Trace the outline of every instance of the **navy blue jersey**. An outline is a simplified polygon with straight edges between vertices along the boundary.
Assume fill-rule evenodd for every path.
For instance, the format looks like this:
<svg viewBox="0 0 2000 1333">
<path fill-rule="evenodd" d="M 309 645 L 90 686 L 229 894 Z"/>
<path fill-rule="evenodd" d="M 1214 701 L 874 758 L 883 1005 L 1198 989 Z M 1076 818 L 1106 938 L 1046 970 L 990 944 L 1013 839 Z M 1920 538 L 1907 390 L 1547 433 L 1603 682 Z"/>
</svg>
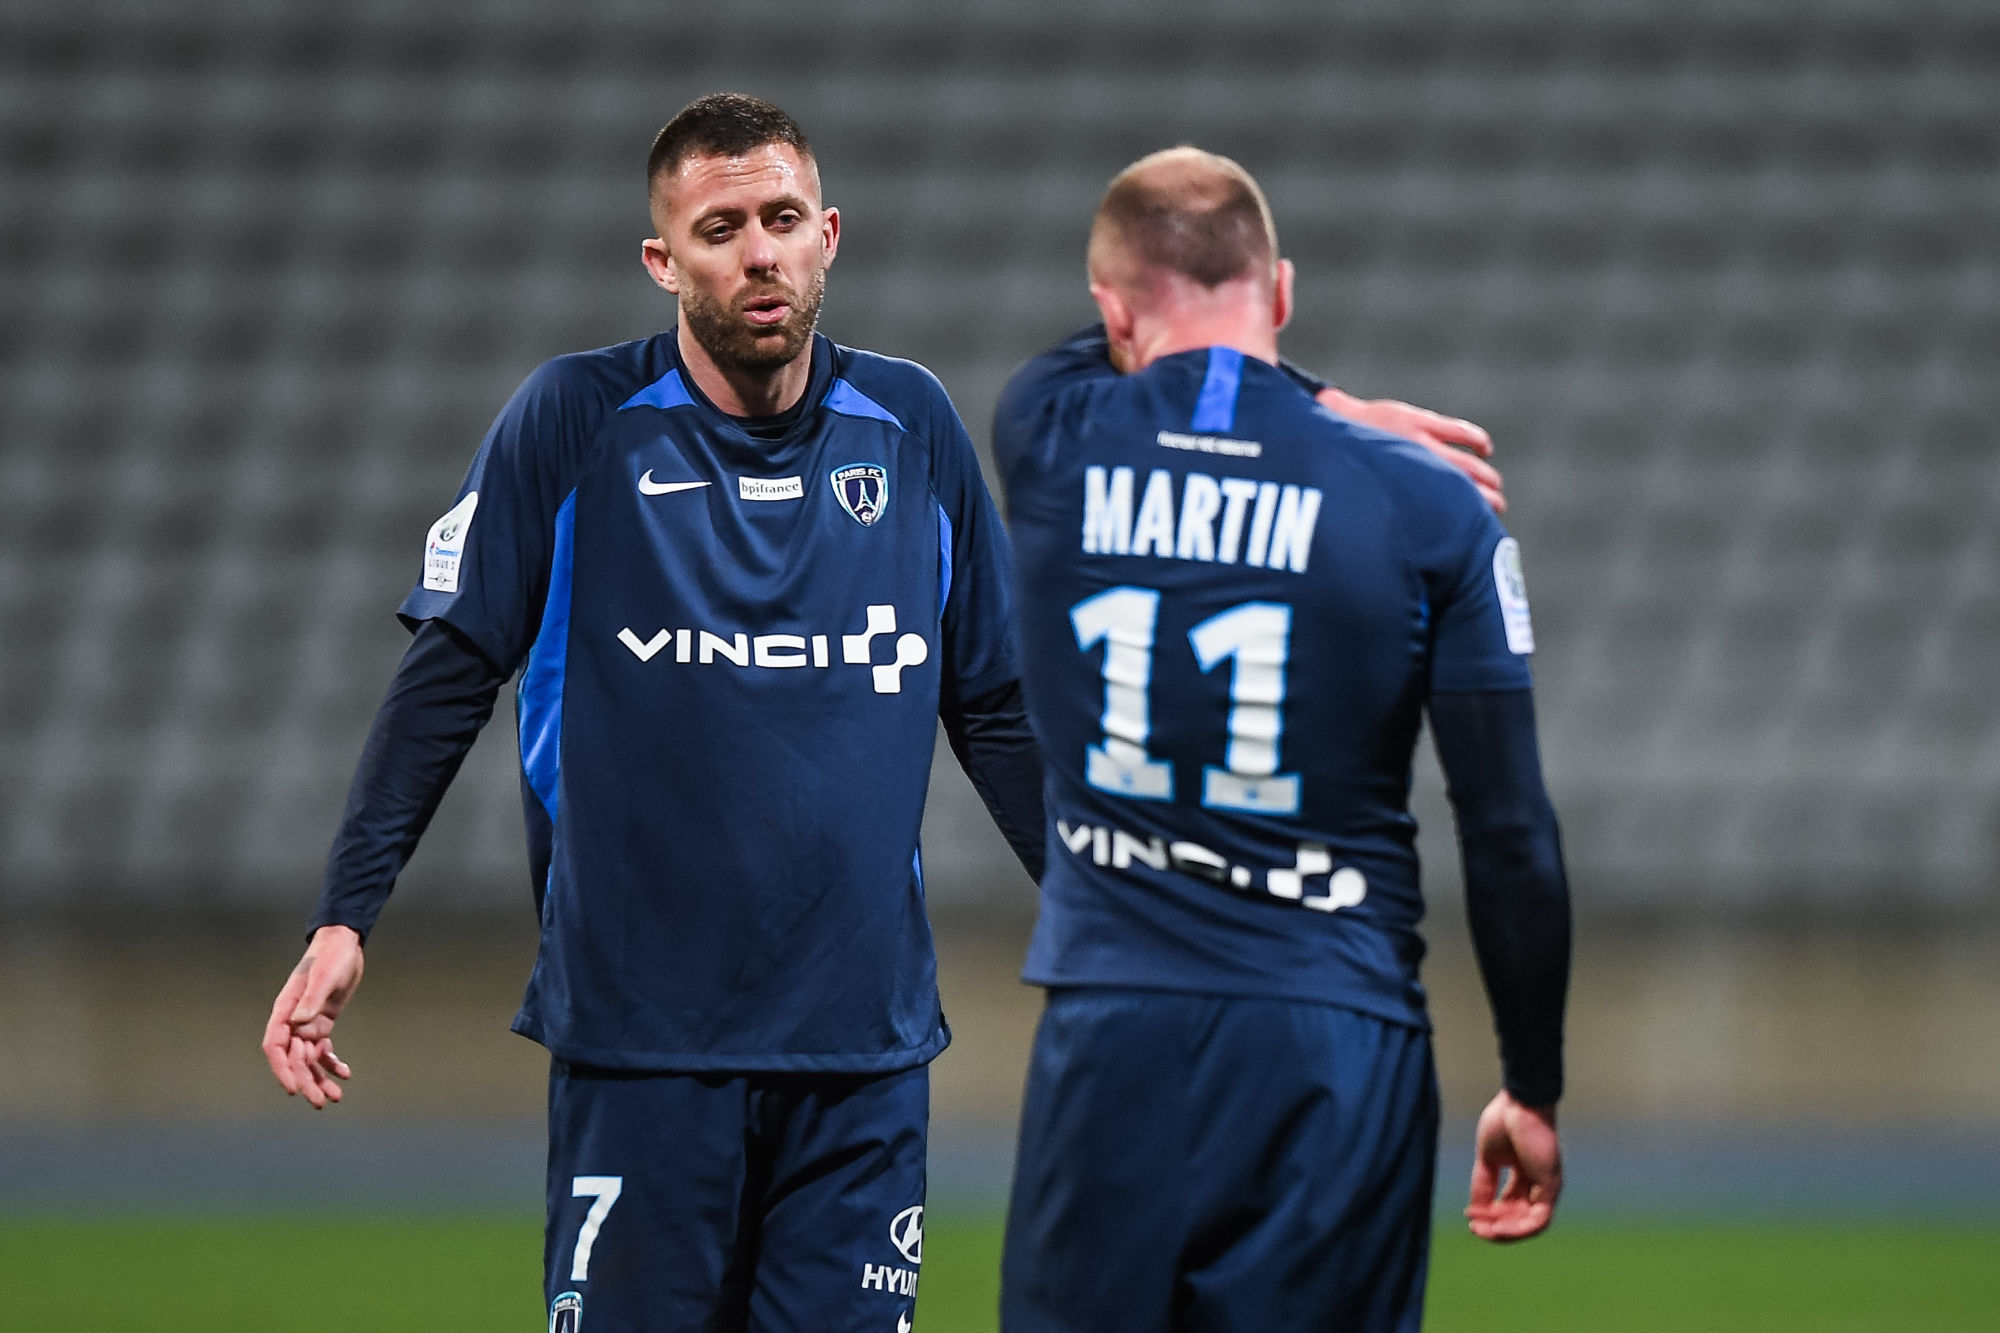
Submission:
<svg viewBox="0 0 2000 1333">
<path fill-rule="evenodd" d="M 531 375 L 494 423 L 453 506 L 429 533 L 422 579 L 401 608 L 405 620 L 443 619 L 504 669 L 526 661 L 516 690 L 524 799 L 541 926 L 539 956 L 515 1028 L 576 1064 L 659 1070 L 885 1071 L 921 1064 L 945 1045 L 917 841 L 943 686 L 973 698 L 1013 679 L 1004 542 L 971 445 L 941 385 L 922 367 L 815 340 L 809 409 L 777 440 L 760 439 L 705 401 L 679 362 L 673 332 L 551 361 Z"/>
<path fill-rule="evenodd" d="M 1026 978 L 1046 986 L 1107 985 L 1330 1001 L 1399 1022 L 1423 1023 L 1418 868 L 1407 798 L 1422 709 L 1430 692 L 1528 689 L 1531 639 L 1517 549 L 1466 479 L 1416 445 L 1348 422 L 1324 410 L 1281 369 L 1224 347 L 1179 353 L 1126 377 L 1113 372 L 1101 336 L 1084 335 L 1027 364 L 1011 381 L 998 408 L 994 440 L 1009 500 L 1028 707 L 1047 762 L 1048 868 Z"/>
</svg>

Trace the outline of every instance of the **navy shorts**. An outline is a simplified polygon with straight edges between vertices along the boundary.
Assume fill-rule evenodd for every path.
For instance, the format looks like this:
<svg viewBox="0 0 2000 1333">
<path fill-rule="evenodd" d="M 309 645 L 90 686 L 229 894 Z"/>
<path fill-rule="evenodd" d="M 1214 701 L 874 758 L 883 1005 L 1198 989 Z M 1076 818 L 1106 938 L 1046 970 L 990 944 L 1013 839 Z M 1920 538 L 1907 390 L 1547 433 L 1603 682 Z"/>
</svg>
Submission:
<svg viewBox="0 0 2000 1333">
<path fill-rule="evenodd" d="M 1035 1039 L 1002 1264 L 1002 1326 L 1007 1333 L 1298 1330 L 1399 1333 L 1420 1328 L 1431 1221 L 1439 1101 L 1428 1033 L 1323 1004 L 1092 988 L 1052 991 Z"/>
<path fill-rule="evenodd" d="M 921 1252 L 928 1108 L 927 1067 L 883 1075 L 757 1074 L 652 1074 L 594 1069 L 555 1060 L 550 1078 L 550 1143 L 544 1267 L 551 1330 L 620 1333 L 794 1330 L 890 1332 L 912 1320 Z"/>
</svg>

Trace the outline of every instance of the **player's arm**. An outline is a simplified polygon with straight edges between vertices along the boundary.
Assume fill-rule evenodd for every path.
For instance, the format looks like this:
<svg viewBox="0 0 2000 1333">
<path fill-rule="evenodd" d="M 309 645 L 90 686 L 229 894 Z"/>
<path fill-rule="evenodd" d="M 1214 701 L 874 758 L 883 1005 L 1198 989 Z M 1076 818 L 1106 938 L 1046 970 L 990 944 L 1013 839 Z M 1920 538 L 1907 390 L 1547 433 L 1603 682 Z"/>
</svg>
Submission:
<svg viewBox="0 0 2000 1333">
<path fill-rule="evenodd" d="M 363 970 L 362 946 L 469 749 L 491 715 L 498 691 L 507 677 L 447 623 L 433 619 L 420 625 L 374 719 L 352 782 L 343 818 L 330 850 L 321 896 L 312 918 L 308 948 L 273 1005 L 262 1044 L 267 1060 L 287 1094 L 304 1096 L 316 1109 L 341 1098 L 339 1083 L 352 1072 L 332 1051 L 330 1036 L 339 1014 L 358 986 Z"/>
<path fill-rule="evenodd" d="M 1104 326 L 1100 322 L 1077 330 L 1046 351 L 1024 363 L 1010 377 L 996 404 L 991 441 L 1003 486 L 1010 485 L 1019 467 L 1045 459 L 1057 433 L 1049 428 L 1054 418 L 1077 394 L 1087 394 L 1093 386 L 1116 379 L 1120 373 L 1113 364 Z"/>
<path fill-rule="evenodd" d="M 1392 399 L 1361 400 L 1330 384 L 1312 390 L 1319 404 L 1344 418 L 1418 443 L 1468 477 L 1495 514 L 1507 512 L 1502 474 L 1489 462 L 1494 449 L 1487 431 L 1473 423 Z"/>
<path fill-rule="evenodd" d="M 1544 785 L 1536 736 L 1529 656 L 1535 648 L 1518 545 L 1463 483 L 1430 465 L 1409 476 L 1411 503 L 1402 528 L 1426 583 L 1432 610 L 1427 694 L 1432 730 L 1458 826 L 1472 937 L 1499 1036 L 1504 1087 L 1480 1119 L 1467 1217 L 1475 1234 L 1490 1241 L 1519 1240 L 1546 1228 L 1563 1184 L 1554 1110 L 1563 1088 L 1562 1035 L 1570 955 L 1570 904 L 1556 818 Z"/>
<path fill-rule="evenodd" d="M 1530 690 L 1434 693 L 1430 702 L 1431 725 L 1457 822 L 1463 862 L 1469 925 L 1499 1038 L 1504 1087 L 1482 1114 L 1476 1137 L 1476 1159 L 1467 1214 L 1473 1233 L 1494 1241 L 1525 1239 L 1547 1227 L 1563 1183 L 1555 1109 L 1563 1089 L 1563 1023 L 1570 962 L 1571 912 L 1556 817 L 1542 780 Z"/>
<path fill-rule="evenodd" d="M 350 1073 L 330 1048 L 333 1025 L 362 978 L 362 944 L 477 733 L 490 716 L 497 691 L 532 644 L 547 589 L 559 510 L 576 474 L 603 399 L 586 361 L 567 357 L 538 368 L 512 397 L 488 432 L 454 503 L 427 535 L 422 576 L 398 612 L 416 634 L 372 726 L 333 847 L 308 949 L 273 1003 L 262 1046 L 279 1085 L 318 1108 L 340 1099 L 339 1081 Z"/>
<path fill-rule="evenodd" d="M 1325 408 L 1346 419 L 1416 442 L 1470 479 L 1496 515 L 1505 513 L 1507 507 L 1502 476 L 1488 461 L 1494 450 L 1489 434 L 1479 425 L 1396 400 L 1361 400 L 1310 371 L 1284 359 L 1279 368 Z"/>
<path fill-rule="evenodd" d="M 1396 400 L 1361 400 L 1313 373 L 1285 360 L 1279 367 L 1325 408 L 1344 418 L 1418 443 L 1469 478 L 1496 515 L 1505 513 L 1507 506 L 1502 475 L 1488 461 L 1494 452 L 1489 434 L 1476 424 Z"/>
<path fill-rule="evenodd" d="M 930 420 L 935 455 L 934 491 L 949 524 L 951 557 L 949 581 L 939 616 L 944 652 L 939 712 L 951 749 L 1000 830 L 1031 877 L 1040 882 L 1046 855 L 1042 759 L 1027 715 L 1021 688 L 1011 608 L 1011 557 L 1006 535 L 985 483 L 975 450 L 961 422 L 940 388 Z"/>
<path fill-rule="evenodd" d="M 1278 367 L 1323 406 L 1344 418 L 1418 443 L 1468 477 L 1495 513 L 1507 511 L 1502 474 L 1489 462 L 1494 450 L 1489 434 L 1479 425 L 1396 400 L 1362 400 L 1287 359 Z M 1037 440 L 1053 436 L 1036 428 L 1042 416 L 1055 408 L 1057 398 L 1069 390 L 1118 375 L 1102 324 L 1082 328 L 1020 368 L 1005 387 L 996 409 L 993 443 L 1003 478 L 1011 478 L 1018 460 L 1033 453 Z"/>
<path fill-rule="evenodd" d="M 940 704 L 940 717 L 955 756 L 1026 872 L 1038 883 L 1045 868 L 1046 840 L 1043 800 L 1043 762 L 1027 714 L 1018 679 L 1007 681 L 976 699 L 959 700 L 948 691 Z"/>
</svg>

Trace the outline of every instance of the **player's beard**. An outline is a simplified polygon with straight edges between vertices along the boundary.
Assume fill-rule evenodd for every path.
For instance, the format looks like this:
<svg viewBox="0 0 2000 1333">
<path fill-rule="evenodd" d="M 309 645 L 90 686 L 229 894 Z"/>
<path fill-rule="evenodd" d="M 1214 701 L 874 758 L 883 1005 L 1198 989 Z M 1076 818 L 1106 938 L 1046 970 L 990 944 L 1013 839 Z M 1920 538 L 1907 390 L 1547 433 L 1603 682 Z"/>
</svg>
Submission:
<svg viewBox="0 0 2000 1333">
<path fill-rule="evenodd" d="M 823 300 L 825 269 L 815 270 L 803 296 L 788 285 L 778 281 L 742 293 L 734 303 L 725 304 L 690 284 L 680 294 L 680 314 L 693 336 L 717 363 L 749 371 L 773 371 L 795 360 L 806 347 L 812 335 Z M 743 314 L 750 301 L 776 296 L 786 301 L 791 309 L 781 324 L 760 327 L 750 324 Z"/>
</svg>

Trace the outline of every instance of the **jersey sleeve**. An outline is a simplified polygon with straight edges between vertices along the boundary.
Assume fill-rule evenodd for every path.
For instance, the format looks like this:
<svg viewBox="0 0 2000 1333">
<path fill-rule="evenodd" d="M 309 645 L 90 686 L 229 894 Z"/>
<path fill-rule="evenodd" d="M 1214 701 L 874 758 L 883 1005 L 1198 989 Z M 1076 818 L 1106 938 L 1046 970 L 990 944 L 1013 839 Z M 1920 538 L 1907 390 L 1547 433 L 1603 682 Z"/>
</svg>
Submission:
<svg viewBox="0 0 2000 1333">
<path fill-rule="evenodd" d="M 933 483 L 940 519 L 940 633 L 942 638 L 944 689 L 949 697 L 961 700 L 979 699 L 1019 675 L 1011 611 L 1011 558 L 1007 537 L 983 477 L 975 448 L 954 408 L 939 386 L 930 426 L 935 461 Z"/>
<path fill-rule="evenodd" d="M 1528 660 L 1534 646 L 1519 545 L 1479 499 L 1471 486 L 1455 476 L 1439 480 L 1452 482 L 1447 527 L 1428 581 L 1431 623 L 1430 688 L 1432 692 L 1528 689 L 1533 684 Z"/>
<path fill-rule="evenodd" d="M 1065 395 L 1118 377 L 1103 326 L 1098 324 L 1074 332 L 1054 347 L 1025 363 L 1010 377 L 996 405 L 992 439 L 995 456 L 1002 477 L 1009 485 L 1022 464 L 1044 458 L 1055 437 L 1046 427 Z"/>
<path fill-rule="evenodd" d="M 487 433 L 452 506 L 431 527 L 426 536 L 421 574 L 397 613 L 410 629 L 433 618 L 452 626 L 500 669 L 512 673 L 532 644 L 540 618 L 557 539 L 557 520 L 594 426 L 595 396 L 559 358 L 539 368 L 515 392 Z"/>
</svg>

